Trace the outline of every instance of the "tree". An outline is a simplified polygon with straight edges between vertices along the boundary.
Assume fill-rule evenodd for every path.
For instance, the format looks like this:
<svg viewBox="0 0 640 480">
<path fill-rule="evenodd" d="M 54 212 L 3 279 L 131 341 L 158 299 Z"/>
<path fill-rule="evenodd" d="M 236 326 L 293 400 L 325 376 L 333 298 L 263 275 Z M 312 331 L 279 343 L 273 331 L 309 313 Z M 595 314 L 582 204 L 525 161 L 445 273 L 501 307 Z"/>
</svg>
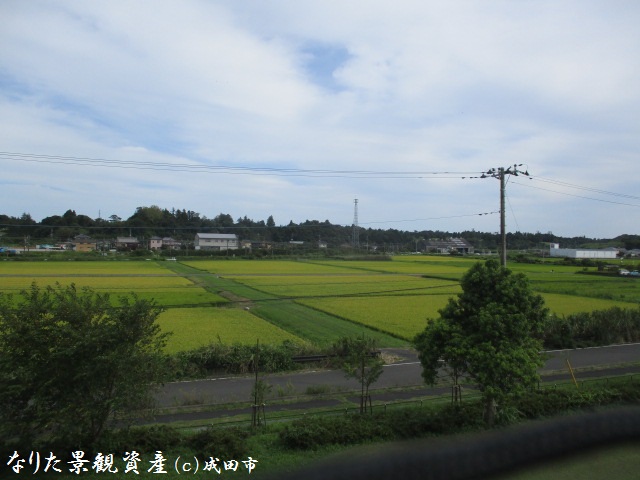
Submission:
<svg viewBox="0 0 640 480">
<path fill-rule="evenodd" d="M 490 260 L 485 263 L 476 263 L 461 279 L 462 292 L 439 311 L 440 317 L 430 322 L 422 333 L 417 335 L 414 341 L 423 367 L 423 377 L 426 383 L 433 385 L 436 381 L 440 358 L 457 374 L 466 375 L 477 384 L 483 396 L 485 407 L 485 421 L 490 426 L 494 422 L 497 404 L 511 394 L 519 393 L 533 386 L 539 378 L 536 370 L 544 363 L 540 353 L 542 346 L 541 339 L 547 310 L 542 297 L 533 293 L 524 274 L 514 274 L 509 270 L 500 266 L 496 260 Z"/>
<path fill-rule="evenodd" d="M 275 227 L 275 221 L 272 215 L 271 214 L 268 218 L 266 223 L 267 227 Z"/>
<path fill-rule="evenodd" d="M 101 436 L 110 421 L 125 418 L 136 410 L 150 407 L 152 399 L 152 385 L 162 377 L 163 363 L 160 356 L 167 334 L 161 334 L 156 319 L 162 309 L 152 301 L 123 296 L 114 306 L 107 294 L 99 294 L 87 288 L 78 291 L 74 285 L 40 288 L 34 283 L 29 290 L 21 293 L 21 300 L 0 294 L 0 437 L 24 447 L 43 445 L 90 448 Z"/>
<path fill-rule="evenodd" d="M 375 354 L 376 344 L 374 339 L 362 335 L 359 337 L 344 337 L 338 340 L 334 345 L 334 350 L 338 355 L 342 357 L 342 368 L 348 378 L 355 378 L 361 383 L 360 413 L 365 413 L 367 410 L 367 401 L 370 405 L 371 401 L 369 393 L 370 386 L 375 383 L 383 372 L 383 361 Z"/>
</svg>

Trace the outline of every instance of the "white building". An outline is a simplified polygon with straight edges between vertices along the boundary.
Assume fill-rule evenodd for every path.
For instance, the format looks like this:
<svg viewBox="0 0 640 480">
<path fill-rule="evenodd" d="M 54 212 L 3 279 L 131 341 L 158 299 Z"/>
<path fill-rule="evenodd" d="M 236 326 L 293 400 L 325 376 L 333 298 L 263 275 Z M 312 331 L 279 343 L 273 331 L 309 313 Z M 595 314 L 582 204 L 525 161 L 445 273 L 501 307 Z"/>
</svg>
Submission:
<svg viewBox="0 0 640 480">
<path fill-rule="evenodd" d="M 557 257 L 581 259 L 616 259 L 617 257 L 618 251 L 609 249 L 605 250 L 589 249 L 560 249 L 558 244 L 550 244 L 550 257 Z"/>
<path fill-rule="evenodd" d="M 229 250 L 237 250 L 239 247 L 238 237 L 234 234 L 219 234 L 197 233 L 195 237 L 195 250 L 214 250 L 218 251 Z"/>
</svg>

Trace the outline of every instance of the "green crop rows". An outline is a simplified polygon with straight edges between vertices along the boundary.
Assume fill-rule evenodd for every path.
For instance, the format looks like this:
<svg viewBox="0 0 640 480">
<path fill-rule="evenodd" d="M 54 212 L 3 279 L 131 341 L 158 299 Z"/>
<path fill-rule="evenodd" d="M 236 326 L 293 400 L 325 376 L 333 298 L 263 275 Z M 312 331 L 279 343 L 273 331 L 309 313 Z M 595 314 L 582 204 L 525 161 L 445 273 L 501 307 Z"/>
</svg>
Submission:
<svg viewBox="0 0 640 480">
<path fill-rule="evenodd" d="M 460 291 L 459 279 L 476 259 L 416 255 L 396 257 L 391 261 L 340 261 L 246 260 L 238 259 L 179 262 L 132 261 L 76 262 L 0 262 L 0 292 L 16 295 L 35 281 L 40 286 L 75 283 L 78 287 L 87 286 L 116 296 L 133 292 L 143 298 L 152 298 L 166 310 L 159 319 L 162 329 L 173 332 L 168 344 L 168 351 L 188 350 L 210 342 L 235 343 L 278 343 L 284 340 L 325 345 L 343 336 L 365 334 L 376 338 L 380 347 L 406 345 L 447 302 Z M 582 267 L 549 265 L 510 264 L 509 269 L 527 274 L 534 290 L 542 294 L 552 312 L 563 315 L 584 311 L 601 310 L 616 306 L 634 308 L 640 303 L 640 279 L 587 275 Z"/>
</svg>

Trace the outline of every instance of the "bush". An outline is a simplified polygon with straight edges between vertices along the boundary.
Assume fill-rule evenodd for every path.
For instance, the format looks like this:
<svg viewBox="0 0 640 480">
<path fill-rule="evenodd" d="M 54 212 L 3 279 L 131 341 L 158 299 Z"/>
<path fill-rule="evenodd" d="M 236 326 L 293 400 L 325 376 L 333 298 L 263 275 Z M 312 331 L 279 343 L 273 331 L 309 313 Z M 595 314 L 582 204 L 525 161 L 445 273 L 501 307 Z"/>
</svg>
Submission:
<svg viewBox="0 0 640 480">
<path fill-rule="evenodd" d="M 326 417 L 308 417 L 292 422 L 279 432 L 279 441 L 286 449 L 309 450 L 328 445 L 345 445 L 363 443 L 374 440 L 397 440 L 417 438 L 432 435 L 443 435 L 482 429 L 485 425 L 483 419 L 483 403 L 479 400 L 472 400 L 456 405 L 447 405 L 435 408 L 423 407 L 407 407 L 371 415 L 357 415 Z M 640 382 L 623 382 L 578 390 L 535 390 L 511 399 L 500 406 L 497 418 L 499 426 L 511 424 L 522 418 L 531 419 L 548 417 L 569 411 L 620 403 L 637 403 L 640 399 Z"/>
<path fill-rule="evenodd" d="M 135 450 L 139 452 L 149 452 L 167 449 L 181 445 L 184 439 L 182 434 L 176 429 L 167 425 L 156 425 L 158 426 L 140 427 L 134 427 L 107 432 L 97 446 L 97 450 L 106 451 L 113 453 L 123 453 L 129 451 Z"/>
<path fill-rule="evenodd" d="M 354 414 L 345 416 L 314 418 L 305 418 L 293 422 L 280 431 L 279 437 L 282 444 L 287 448 L 308 450 L 327 445 L 347 445 L 361 443 L 373 440 L 385 440 L 394 438 L 394 433 L 384 416 L 374 415 L 360 415 Z"/>
<path fill-rule="evenodd" d="M 256 347 L 252 345 L 211 343 L 212 344 L 192 350 L 175 353 L 169 359 L 169 369 L 173 374 L 173 378 L 192 378 L 201 377 L 220 372 L 237 374 L 251 372 L 254 368 L 254 359 Z M 294 356 L 307 353 L 308 347 L 299 345 L 288 340 L 279 345 L 260 345 L 260 351 L 259 368 L 261 372 L 266 373 L 295 370 L 300 367 L 293 360 Z"/>
<path fill-rule="evenodd" d="M 193 449 L 196 455 L 207 458 L 210 457 L 223 459 L 224 458 L 237 458 L 246 456 L 247 452 L 246 447 L 246 440 L 251 433 L 246 429 L 238 428 L 219 428 L 209 427 L 191 436 L 186 440 L 185 445 Z"/>
<path fill-rule="evenodd" d="M 478 402 L 469 402 L 461 405 L 450 405 L 435 410 L 418 407 L 408 408 L 371 415 L 356 415 L 316 418 L 306 418 L 295 421 L 285 427 L 279 434 L 280 441 L 286 448 L 308 450 L 327 445 L 346 445 L 362 443 L 373 440 L 392 440 L 416 438 L 428 435 L 436 435 L 459 432 L 482 426 L 482 405 Z"/>
<path fill-rule="evenodd" d="M 579 313 L 560 317 L 553 315 L 548 318 L 545 326 L 544 339 L 545 348 L 576 348 L 605 345 L 617 343 L 627 343 L 640 341 L 640 309 L 624 309 L 617 306 L 606 310 Z"/>
</svg>

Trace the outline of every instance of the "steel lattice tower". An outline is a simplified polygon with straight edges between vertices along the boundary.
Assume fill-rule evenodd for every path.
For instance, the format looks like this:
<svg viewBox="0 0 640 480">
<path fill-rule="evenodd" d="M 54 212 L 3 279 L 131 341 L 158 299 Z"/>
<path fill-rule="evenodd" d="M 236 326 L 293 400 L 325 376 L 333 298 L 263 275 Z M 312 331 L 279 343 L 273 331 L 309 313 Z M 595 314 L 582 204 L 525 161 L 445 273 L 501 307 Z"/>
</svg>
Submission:
<svg viewBox="0 0 640 480">
<path fill-rule="evenodd" d="M 358 216 L 358 201 L 357 197 L 354 201 L 354 216 L 352 228 L 352 245 L 354 249 L 359 247 L 359 239 Z"/>
</svg>

